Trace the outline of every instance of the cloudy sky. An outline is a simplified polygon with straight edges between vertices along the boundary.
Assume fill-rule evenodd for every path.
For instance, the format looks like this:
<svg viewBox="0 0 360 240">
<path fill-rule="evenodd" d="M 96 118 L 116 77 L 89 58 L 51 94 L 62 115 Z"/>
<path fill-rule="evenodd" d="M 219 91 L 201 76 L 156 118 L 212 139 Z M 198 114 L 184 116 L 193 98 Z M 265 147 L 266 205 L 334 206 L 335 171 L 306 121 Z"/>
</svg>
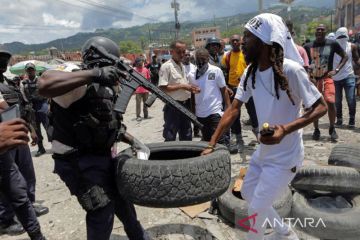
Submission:
<svg viewBox="0 0 360 240">
<path fill-rule="evenodd" d="M 169 21 L 174 19 L 174 13 L 169 4 L 174 0 L 60 0 L 0 0 L 1 7 L 0 22 L 0 44 L 8 42 L 17 41 L 28 43 L 38 43 L 47 42 L 55 39 L 69 36 L 81 31 L 92 31 L 97 28 L 126 27 L 143 24 L 147 22 Z M 180 7 L 179 17 L 180 21 L 209 19 L 214 17 L 214 15 L 218 17 L 253 11 L 257 9 L 257 0 L 178 0 Z M 264 0 L 266 8 L 277 0 Z M 330 0 L 316 0 L 326 2 Z M 310 0 L 298 0 L 299 2 Z"/>
</svg>

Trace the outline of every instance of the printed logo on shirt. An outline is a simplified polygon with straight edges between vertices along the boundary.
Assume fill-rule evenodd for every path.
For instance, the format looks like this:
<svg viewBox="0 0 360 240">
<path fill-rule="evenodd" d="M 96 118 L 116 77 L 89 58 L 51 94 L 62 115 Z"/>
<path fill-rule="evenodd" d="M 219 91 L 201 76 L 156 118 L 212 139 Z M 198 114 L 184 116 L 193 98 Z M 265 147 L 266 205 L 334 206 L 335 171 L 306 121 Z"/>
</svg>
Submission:
<svg viewBox="0 0 360 240">
<path fill-rule="evenodd" d="M 215 80 L 215 73 L 209 73 L 208 76 L 208 80 Z"/>
</svg>

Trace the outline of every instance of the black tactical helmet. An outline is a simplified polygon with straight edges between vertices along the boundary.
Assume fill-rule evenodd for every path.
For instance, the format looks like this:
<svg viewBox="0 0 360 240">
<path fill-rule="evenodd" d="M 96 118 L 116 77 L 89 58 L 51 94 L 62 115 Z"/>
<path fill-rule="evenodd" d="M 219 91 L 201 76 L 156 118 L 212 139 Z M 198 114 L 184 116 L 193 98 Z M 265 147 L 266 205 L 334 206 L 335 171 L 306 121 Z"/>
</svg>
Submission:
<svg viewBox="0 0 360 240">
<path fill-rule="evenodd" d="M 8 64 L 12 55 L 8 52 L 0 49 L 0 69 L 4 70 L 5 72 L 7 68 L 7 66 Z"/>
<path fill-rule="evenodd" d="M 103 48 L 109 53 L 117 57 L 120 57 L 120 49 L 118 45 L 113 41 L 109 39 L 104 37 L 97 36 L 89 39 L 85 42 L 83 46 L 81 51 L 82 53 L 83 62 L 84 62 L 86 68 L 90 68 L 107 66 L 111 64 L 108 60 L 104 59 L 100 56 L 95 53 L 91 52 L 89 52 L 89 49 L 91 45 L 104 47 Z"/>
<path fill-rule="evenodd" d="M 220 48 L 221 46 L 221 44 L 219 39 L 215 37 L 210 37 L 212 38 L 208 38 L 206 43 L 205 48 L 208 49 L 209 45 L 214 44 L 218 44 Z"/>
<path fill-rule="evenodd" d="M 10 59 L 11 57 L 12 56 L 10 52 L 3 50 L 0 49 L 0 57 L 2 57 Z"/>
</svg>

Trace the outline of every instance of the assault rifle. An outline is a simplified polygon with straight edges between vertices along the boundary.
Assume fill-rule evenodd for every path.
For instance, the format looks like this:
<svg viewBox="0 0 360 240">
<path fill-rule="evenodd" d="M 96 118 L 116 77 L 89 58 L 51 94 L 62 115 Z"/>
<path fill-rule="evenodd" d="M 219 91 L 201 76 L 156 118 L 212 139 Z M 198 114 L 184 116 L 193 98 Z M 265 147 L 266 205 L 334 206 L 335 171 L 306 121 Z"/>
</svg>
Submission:
<svg viewBox="0 0 360 240">
<path fill-rule="evenodd" d="M 104 59 L 113 63 L 119 70 L 128 72 L 128 77 L 120 81 L 122 89 L 121 93 L 118 97 L 115 106 L 114 111 L 124 114 L 125 112 L 131 97 L 137 88 L 141 86 L 149 90 L 152 94 L 146 103 L 149 108 L 153 103 L 155 101 L 156 97 L 160 99 L 165 103 L 169 104 L 190 119 L 194 124 L 200 128 L 204 127 L 197 119 L 195 115 L 171 97 L 165 93 L 139 73 L 126 64 L 121 60 L 117 57 L 109 53 L 102 46 L 92 45 L 89 48 L 88 53 L 99 56 Z"/>
</svg>

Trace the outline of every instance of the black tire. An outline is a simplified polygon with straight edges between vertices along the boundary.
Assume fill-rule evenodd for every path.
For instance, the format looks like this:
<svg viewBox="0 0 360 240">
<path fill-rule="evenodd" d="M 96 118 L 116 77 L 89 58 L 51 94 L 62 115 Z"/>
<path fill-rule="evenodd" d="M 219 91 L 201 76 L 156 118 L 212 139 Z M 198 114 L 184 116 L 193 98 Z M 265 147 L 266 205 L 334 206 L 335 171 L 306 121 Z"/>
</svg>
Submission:
<svg viewBox="0 0 360 240">
<path fill-rule="evenodd" d="M 119 157 L 117 171 L 117 186 L 119 191 L 125 198 L 134 203 L 142 206 L 168 208 L 187 206 L 205 202 L 216 198 L 226 191 L 231 179 L 231 171 L 230 156 L 226 146 L 218 145 L 213 153 L 205 156 L 200 156 L 201 151 L 208 145 L 204 142 L 195 142 L 178 141 L 172 142 L 154 143 L 147 145 L 151 151 L 150 160 L 140 160 L 134 157 L 124 157 L 126 154 L 131 156 L 131 149 L 125 150 L 123 157 Z"/>
<path fill-rule="evenodd" d="M 360 173 L 356 169 L 352 168 L 345 167 L 325 166 L 305 166 L 300 169 L 297 173 L 291 184 L 294 188 L 298 190 L 309 191 L 323 191 L 340 194 L 355 194 L 360 193 Z"/>
<path fill-rule="evenodd" d="M 222 195 L 218 199 L 219 214 L 226 220 L 233 225 L 235 225 L 235 219 L 239 220 L 248 217 L 248 205 L 246 201 L 241 198 L 234 195 L 232 190 L 235 181 L 235 177 L 231 182 L 227 191 Z M 278 213 L 282 217 L 288 217 L 291 211 L 292 203 L 292 194 L 290 188 L 287 188 L 283 195 L 278 199 L 274 202 L 273 206 Z M 245 222 L 244 224 L 250 226 L 249 222 Z M 234 217 L 236 213 L 236 218 Z"/>
<path fill-rule="evenodd" d="M 339 166 L 352 167 L 360 171 L 360 146 L 358 145 L 342 144 L 340 144 L 335 146 L 332 150 L 328 160 L 328 164 L 331 165 Z"/>
<path fill-rule="evenodd" d="M 348 197 L 353 207 L 349 211 L 338 212 L 318 209 L 311 206 L 303 194 L 295 192 L 293 197 L 292 218 L 298 219 L 303 224 L 296 225 L 297 228 L 309 234 L 321 239 L 337 239 L 341 240 L 351 238 L 356 239 L 360 234 L 360 195 L 353 197 Z M 309 220 L 314 222 L 310 224 Z M 304 220 L 308 218 L 308 221 Z"/>
</svg>

